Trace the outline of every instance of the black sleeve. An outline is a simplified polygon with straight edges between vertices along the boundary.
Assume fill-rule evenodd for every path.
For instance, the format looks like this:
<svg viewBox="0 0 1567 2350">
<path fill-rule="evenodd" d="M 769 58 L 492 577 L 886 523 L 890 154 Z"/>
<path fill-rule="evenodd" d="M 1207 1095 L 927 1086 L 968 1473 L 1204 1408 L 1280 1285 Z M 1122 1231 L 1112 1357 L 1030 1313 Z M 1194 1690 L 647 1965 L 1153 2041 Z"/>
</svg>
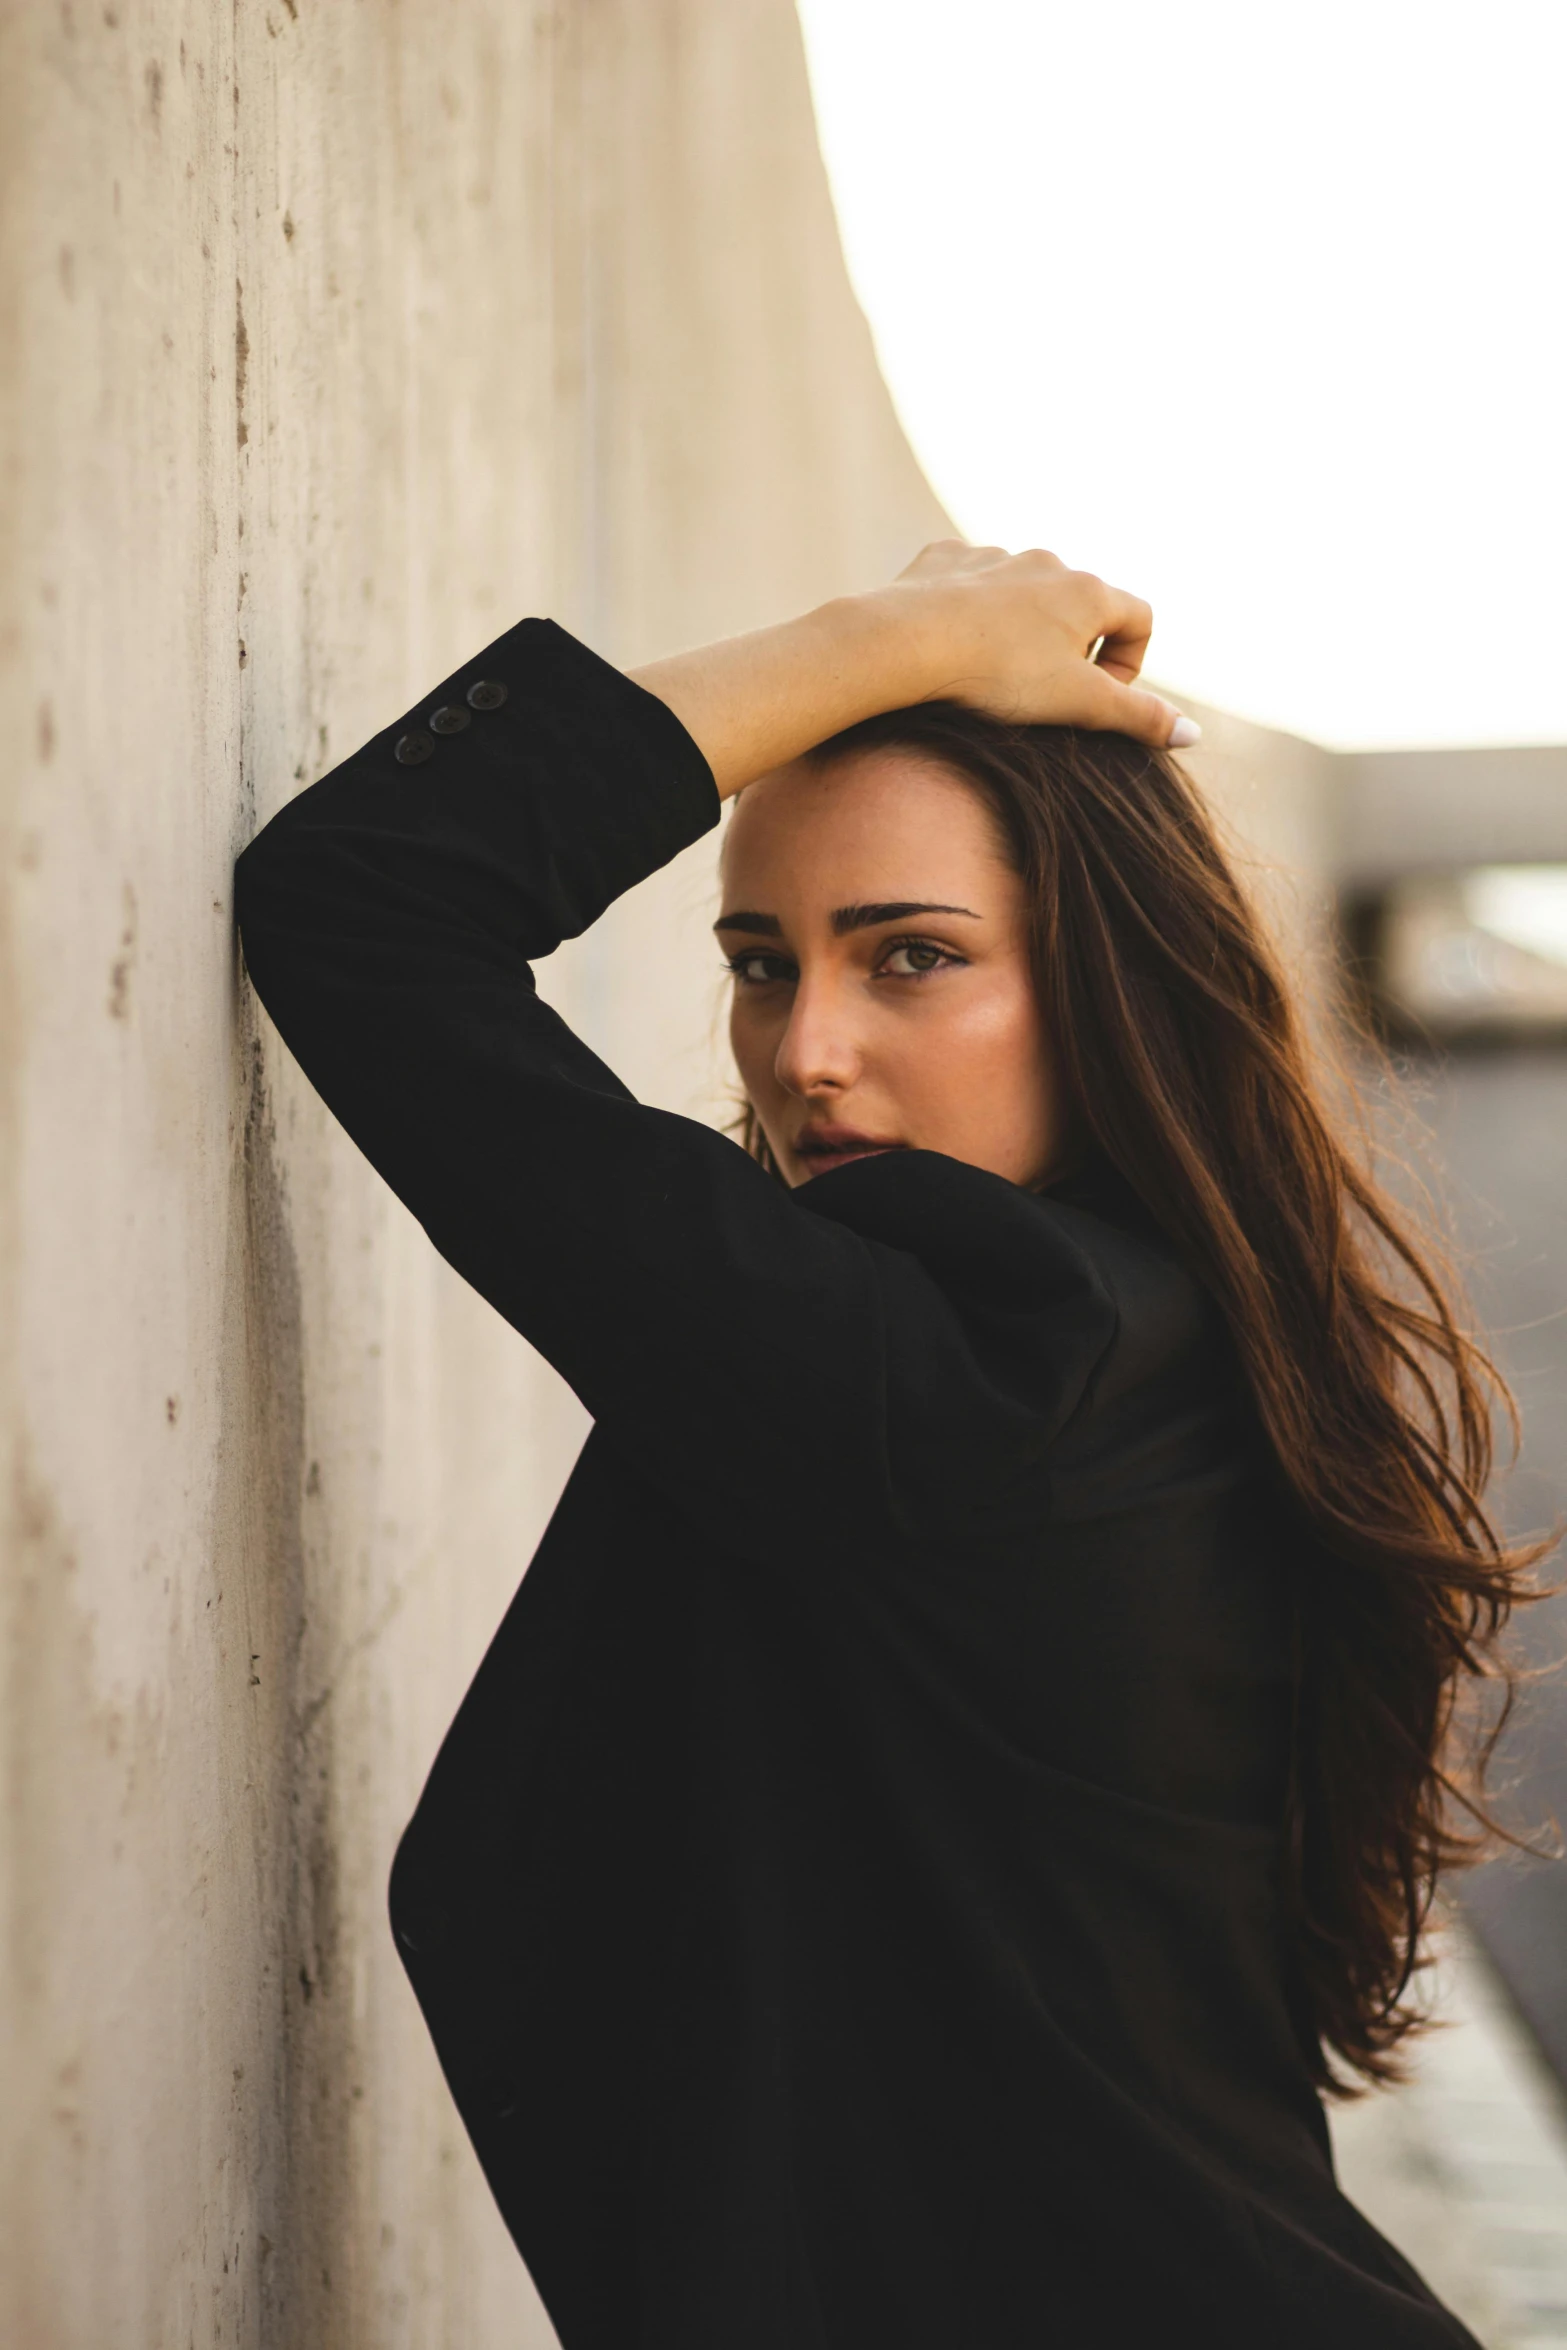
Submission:
<svg viewBox="0 0 1567 2350">
<path fill-rule="evenodd" d="M 720 1133 L 640 1104 L 536 995 L 528 962 L 586 928 L 608 903 L 718 822 L 719 804 L 707 763 L 668 708 L 548 621 L 525 621 L 276 816 L 238 860 L 237 907 L 249 976 L 310 1081 L 449 1261 L 559 1369 L 616 1446 L 716 1534 L 771 1548 L 930 1532 L 1013 1474 L 1072 1412 L 1107 1337 L 1091 1274 L 1066 1248 L 1054 1271 L 1062 1344 L 1048 1376 L 1017 1372 L 1014 1348 L 989 1361 L 983 1331 L 907 1247 L 886 1245 L 863 1230 L 884 1158 L 818 1177 L 810 1211 Z M 855 1212 L 841 1222 L 827 1208 L 832 1186 Z"/>
</svg>

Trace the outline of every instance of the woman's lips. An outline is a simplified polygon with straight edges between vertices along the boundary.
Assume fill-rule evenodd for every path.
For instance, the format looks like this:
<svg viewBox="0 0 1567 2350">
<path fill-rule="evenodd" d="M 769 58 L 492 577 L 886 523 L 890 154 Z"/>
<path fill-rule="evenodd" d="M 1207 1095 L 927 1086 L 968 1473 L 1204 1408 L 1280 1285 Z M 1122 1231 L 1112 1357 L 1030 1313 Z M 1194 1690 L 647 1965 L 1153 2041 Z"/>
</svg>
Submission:
<svg viewBox="0 0 1567 2350">
<path fill-rule="evenodd" d="M 897 1140 L 877 1137 L 842 1128 L 810 1128 L 796 1139 L 794 1151 L 811 1173 L 823 1171 L 846 1163 L 850 1160 L 907 1147 Z"/>
</svg>

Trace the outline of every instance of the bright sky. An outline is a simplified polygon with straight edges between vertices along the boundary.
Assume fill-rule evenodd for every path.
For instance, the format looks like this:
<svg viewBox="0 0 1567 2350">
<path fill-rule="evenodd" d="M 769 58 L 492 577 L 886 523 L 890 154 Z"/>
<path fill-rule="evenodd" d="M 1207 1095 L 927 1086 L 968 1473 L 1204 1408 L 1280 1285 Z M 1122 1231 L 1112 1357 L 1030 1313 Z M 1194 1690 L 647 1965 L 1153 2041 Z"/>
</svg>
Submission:
<svg viewBox="0 0 1567 2350">
<path fill-rule="evenodd" d="M 901 417 L 938 493 L 968 538 L 1046 547 L 1150 598 L 1158 621 L 1150 672 L 1171 687 L 1341 746 L 1567 739 L 1567 0 L 1071 0 L 800 0 L 822 137 L 849 260 Z"/>
</svg>

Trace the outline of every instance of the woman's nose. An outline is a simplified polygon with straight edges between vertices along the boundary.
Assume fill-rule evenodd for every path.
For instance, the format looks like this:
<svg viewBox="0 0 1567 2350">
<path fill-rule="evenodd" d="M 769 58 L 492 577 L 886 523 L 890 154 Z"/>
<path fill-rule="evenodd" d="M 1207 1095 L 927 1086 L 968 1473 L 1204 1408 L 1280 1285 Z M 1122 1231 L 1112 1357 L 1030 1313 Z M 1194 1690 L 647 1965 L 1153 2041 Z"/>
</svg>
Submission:
<svg viewBox="0 0 1567 2350">
<path fill-rule="evenodd" d="M 777 1051 L 775 1074 L 785 1090 L 803 1099 L 825 1091 L 848 1090 L 859 1072 L 860 1055 L 848 1010 L 840 991 L 827 984 L 811 983 L 802 977 L 796 986 L 789 1020 Z"/>
</svg>

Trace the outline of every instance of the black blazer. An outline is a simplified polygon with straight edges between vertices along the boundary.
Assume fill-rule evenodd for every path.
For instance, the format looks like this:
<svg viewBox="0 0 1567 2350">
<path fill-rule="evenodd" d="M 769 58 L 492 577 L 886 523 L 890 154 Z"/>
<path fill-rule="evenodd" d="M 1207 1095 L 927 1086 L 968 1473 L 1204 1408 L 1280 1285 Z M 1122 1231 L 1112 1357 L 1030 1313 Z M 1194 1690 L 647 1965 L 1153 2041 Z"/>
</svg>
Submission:
<svg viewBox="0 0 1567 2350">
<path fill-rule="evenodd" d="M 1275 1874 L 1289 1729 L 1291 1529 L 1216 1313 L 1127 1194 L 1092 1174 L 1039 1196 L 934 1153 L 853 1162 L 790 1194 L 717 1132 L 640 1104 L 535 995 L 529 965 L 718 820 L 708 768 L 670 711 L 548 622 L 525 621 L 276 817 L 239 860 L 238 909 L 251 979 L 305 1072 L 446 1257 L 566 1376 L 597 1422 L 527 1577 L 443 1746 L 393 1872 L 392 1921 L 461 2114 L 566 2350 L 1061 2350 L 1179 2341 L 1214 2350 L 1411 2350 L 1472 2340 L 1335 2188 L 1322 2113 L 1306 2064 Z"/>
</svg>

